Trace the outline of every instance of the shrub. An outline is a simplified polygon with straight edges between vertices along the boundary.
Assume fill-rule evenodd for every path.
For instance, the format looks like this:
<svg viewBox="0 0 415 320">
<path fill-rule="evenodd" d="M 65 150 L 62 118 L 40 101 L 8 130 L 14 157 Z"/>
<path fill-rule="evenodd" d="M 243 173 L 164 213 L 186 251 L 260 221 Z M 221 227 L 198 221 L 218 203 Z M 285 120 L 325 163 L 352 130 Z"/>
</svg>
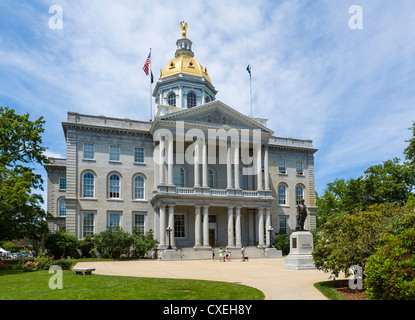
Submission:
<svg viewBox="0 0 415 320">
<path fill-rule="evenodd" d="M 58 232 L 49 234 L 48 235 L 45 240 L 45 247 L 48 251 L 49 256 L 60 257 L 65 257 L 72 251 L 70 250 L 76 249 L 78 242 L 77 238 L 73 235 L 63 231 Z"/>
<path fill-rule="evenodd" d="M 386 240 L 386 244 L 377 250 L 377 252 L 368 259 L 368 263 L 366 269 L 366 276 L 364 283 L 368 297 L 371 299 L 390 300 L 415 300 L 415 228 L 410 228 L 397 235 L 391 235 Z"/>
<path fill-rule="evenodd" d="M 99 253 L 102 257 L 107 258 L 119 259 L 123 255 L 129 256 L 133 243 L 133 239 L 130 233 L 124 232 L 121 227 L 116 227 L 102 232 L 95 237 L 96 243 L 96 248 Z"/>
<path fill-rule="evenodd" d="M 273 244 L 276 249 L 281 250 L 283 255 L 288 255 L 290 251 L 290 234 L 276 234 L 276 238 L 274 240 Z"/>
<path fill-rule="evenodd" d="M 151 230 L 145 234 L 137 231 L 137 229 L 135 229 L 132 236 L 133 240 L 133 257 L 138 258 L 144 258 L 145 254 L 151 250 L 156 246 L 158 242 L 154 239 L 153 235 L 153 231 Z"/>
<path fill-rule="evenodd" d="M 83 240 L 80 240 L 78 245 L 82 252 L 82 256 L 86 258 L 90 258 L 95 256 L 94 248 L 95 246 L 95 239 L 94 235 L 90 234 L 86 234 Z"/>
</svg>

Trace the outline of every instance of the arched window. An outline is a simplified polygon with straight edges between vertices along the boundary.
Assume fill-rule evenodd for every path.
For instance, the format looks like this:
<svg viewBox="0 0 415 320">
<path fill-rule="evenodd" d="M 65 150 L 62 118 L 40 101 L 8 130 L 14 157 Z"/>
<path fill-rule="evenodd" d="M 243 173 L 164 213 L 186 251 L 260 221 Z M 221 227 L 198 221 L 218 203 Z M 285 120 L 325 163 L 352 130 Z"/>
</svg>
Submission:
<svg viewBox="0 0 415 320">
<path fill-rule="evenodd" d="M 179 167 L 175 167 L 174 170 L 173 182 L 176 187 L 184 187 L 185 185 L 185 173 L 183 168 Z"/>
<path fill-rule="evenodd" d="M 176 107 L 176 96 L 174 92 L 172 92 L 168 94 L 167 101 L 168 105 L 171 106 Z"/>
<path fill-rule="evenodd" d="M 59 212 L 59 216 L 61 217 L 65 217 L 66 215 L 66 203 L 64 198 L 61 198 L 58 202 Z"/>
<path fill-rule="evenodd" d="M 278 188 L 278 200 L 280 205 L 286 205 L 287 203 L 287 195 L 286 191 L 287 189 L 285 185 L 281 184 L 280 184 Z"/>
<path fill-rule="evenodd" d="M 119 176 L 116 174 L 114 174 L 109 177 L 109 198 L 120 198 L 120 184 L 121 180 Z"/>
<path fill-rule="evenodd" d="M 138 200 L 141 199 L 145 199 L 145 178 L 139 175 L 134 178 L 134 199 Z"/>
<path fill-rule="evenodd" d="M 196 94 L 193 92 L 189 92 L 187 96 L 187 106 L 188 108 L 192 108 L 196 106 Z"/>
<path fill-rule="evenodd" d="M 205 99 L 205 103 L 207 103 L 211 101 L 211 100 L 210 96 L 206 96 Z"/>
<path fill-rule="evenodd" d="M 297 185 L 299 186 L 296 186 L 296 204 L 298 205 L 300 201 L 304 199 L 304 189 L 301 185 Z"/>
<path fill-rule="evenodd" d="M 95 178 L 93 174 L 89 172 L 88 172 L 83 175 L 83 192 L 82 194 L 84 198 L 93 198 L 95 194 L 94 195 L 95 187 Z"/>
<path fill-rule="evenodd" d="M 214 170 L 209 168 L 208 171 L 208 179 L 207 183 L 208 181 L 208 186 L 211 188 L 215 188 L 216 180 L 215 174 Z"/>
</svg>

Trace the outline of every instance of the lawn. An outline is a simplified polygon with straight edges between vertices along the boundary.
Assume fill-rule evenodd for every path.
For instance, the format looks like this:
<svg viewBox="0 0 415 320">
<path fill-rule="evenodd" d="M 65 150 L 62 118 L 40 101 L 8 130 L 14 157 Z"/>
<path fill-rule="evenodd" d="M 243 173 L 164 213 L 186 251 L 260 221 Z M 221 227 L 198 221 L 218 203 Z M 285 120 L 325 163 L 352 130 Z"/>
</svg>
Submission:
<svg viewBox="0 0 415 320">
<path fill-rule="evenodd" d="M 254 288 L 238 284 L 211 281 L 144 278 L 115 276 L 93 275 L 87 276 L 75 275 L 70 271 L 63 271 L 63 289 L 57 289 L 53 290 L 49 288 L 49 280 L 53 275 L 47 271 L 25 272 L 14 270 L 0 271 L 0 300 L 264 300 L 264 293 Z"/>
</svg>

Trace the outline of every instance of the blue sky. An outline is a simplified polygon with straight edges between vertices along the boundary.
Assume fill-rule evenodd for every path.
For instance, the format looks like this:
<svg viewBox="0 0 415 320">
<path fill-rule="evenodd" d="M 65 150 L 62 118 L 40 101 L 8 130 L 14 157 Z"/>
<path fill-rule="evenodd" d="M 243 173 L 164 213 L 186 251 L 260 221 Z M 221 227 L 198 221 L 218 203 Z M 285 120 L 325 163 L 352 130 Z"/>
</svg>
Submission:
<svg viewBox="0 0 415 320">
<path fill-rule="evenodd" d="M 156 78 L 166 62 L 174 56 L 176 40 L 180 37 L 179 22 L 185 20 L 189 26 L 188 36 L 193 42 L 193 50 L 198 61 L 207 69 L 218 92 L 217 99 L 247 115 L 250 111 L 248 64 L 252 65 L 254 116 L 268 118 L 268 125 L 277 136 L 312 140 L 318 151 L 315 156 L 317 192 L 322 193 L 327 183 L 337 178 L 357 178 L 367 167 L 395 157 L 403 158 L 402 152 L 410 135 L 409 127 L 415 119 L 415 3 L 411 0 L 388 1 L 384 0 L 260 1 L 181 1 L 95 0 L 81 1 L 47 0 L 27 1 L 1 0 L 0 5 L 0 105 L 12 107 L 19 113 L 29 112 L 33 119 L 42 116 L 46 119 L 44 142 L 50 156 L 66 157 L 66 147 L 61 123 L 66 120 L 68 111 L 141 120 L 149 120 L 149 81 L 141 69 L 151 46 L 153 71 Z M 59 5 L 63 11 L 63 30 L 49 29 L 49 6 Z M 349 7 L 360 4 L 363 14 L 363 29 L 349 29 Z"/>
</svg>

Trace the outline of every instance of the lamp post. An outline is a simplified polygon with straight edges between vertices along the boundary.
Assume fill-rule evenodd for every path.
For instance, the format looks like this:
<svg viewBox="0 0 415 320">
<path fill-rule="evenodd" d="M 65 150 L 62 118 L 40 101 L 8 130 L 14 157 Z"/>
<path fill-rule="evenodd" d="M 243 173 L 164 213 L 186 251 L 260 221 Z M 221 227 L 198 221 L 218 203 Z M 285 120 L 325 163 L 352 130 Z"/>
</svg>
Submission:
<svg viewBox="0 0 415 320">
<path fill-rule="evenodd" d="M 172 250 L 173 249 L 171 245 L 171 238 L 170 236 L 172 231 L 172 227 L 169 225 L 166 230 L 167 230 L 168 233 L 169 245 L 167 249 L 170 250 Z"/>
<path fill-rule="evenodd" d="M 269 236 L 270 242 L 268 248 L 272 248 L 272 243 L 271 245 L 272 241 L 271 242 L 272 238 L 272 233 L 273 229 L 270 225 L 267 231 L 269 232 Z"/>
</svg>

